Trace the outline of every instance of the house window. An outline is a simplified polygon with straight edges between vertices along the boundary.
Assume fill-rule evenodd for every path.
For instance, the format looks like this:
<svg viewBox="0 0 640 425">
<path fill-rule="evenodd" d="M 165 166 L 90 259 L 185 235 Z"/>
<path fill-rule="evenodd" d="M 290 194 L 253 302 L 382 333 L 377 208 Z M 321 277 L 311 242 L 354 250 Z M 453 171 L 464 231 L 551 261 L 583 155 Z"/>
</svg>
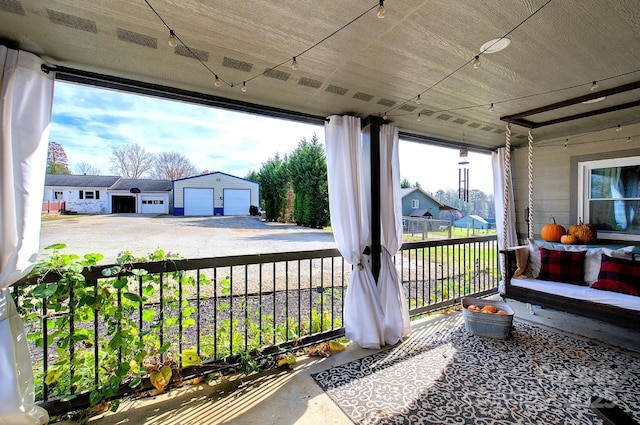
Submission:
<svg viewBox="0 0 640 425">
<path fill-rule="evenodd" d="M 412 199 L 412 209 L 418 209 L 419 207 L 419 199 Z"/>
<path fill-rule="evenodd" d="M 95 196 L 93 191 L 84 191 L 85 199 L 95 199 Z"/>
<path fill-rule="evenodd" d="M 582 218 L 585 223 L 590 223 L 595 225 L 601 238 L 610 239 L 640 240 L 640 157 L 629 157 L 594 161 L 578 162 L 579 189 L 578 194 L 578 216 Z"/>
<path fill-rule="evenodd" d="M 54 194 L 54 200 L 62 200 L 63 198 L 63 192 L 61 191 L 55 191 Z"/>
</svg>

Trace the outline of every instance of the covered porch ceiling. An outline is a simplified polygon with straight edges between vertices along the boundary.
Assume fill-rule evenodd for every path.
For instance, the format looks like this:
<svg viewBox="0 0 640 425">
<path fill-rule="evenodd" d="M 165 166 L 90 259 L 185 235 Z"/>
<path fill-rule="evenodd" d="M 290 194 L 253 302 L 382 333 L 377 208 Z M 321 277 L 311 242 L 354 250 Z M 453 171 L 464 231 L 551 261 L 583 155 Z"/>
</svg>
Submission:
<svg viewBox="0 0 640 425">
<path fill-rule="evenodd" d="M 318 121 L 333 114 L 388 117 L 406 136 L 416 136 L 416 141 L 443 141 L 485 150 L 504 145 L 506 116 L 515 120 L 513 143 L 525 143 L 528 126 L 535 127 L 536 140 L 563 139 L 572 135 L 604 130 L 640 122 L 640 82 L 640 3 L 636 0 L 494 0 L 489 3 L 465 0 L 386 0 L 384 19 L 377 18 L 378 1 L 323 1 L 173 0 L 0 0 L 0 42 L 35 53 L 53 65 L 203 94 L 217 105 L 257 111 L 286 111 L 305 120 Z M 505 36 L 512 42 L 505 50 L 493 54 L 481 49 L 485 42 Z M 545 106 L 575 98 L 577 103 L 545 111 Z M 580 103 L 607 91 L 605 100 L 594 103 Z M 174 48 L 167 43 L 171 28 L 179 40 Z M 614 88 L 626 85 L 628 90 L 616 93 Z M 299 69 L 290 67 L 295 55 Z M 482 65 L 473 67 L 476 54 Z M 524 117 L 518 115 L 529 110 L 535 112 Z M 215 75 L 222 83 L 216 88 Z M 564 122 L 570 116 L 582 117 Z"/>
</svg>

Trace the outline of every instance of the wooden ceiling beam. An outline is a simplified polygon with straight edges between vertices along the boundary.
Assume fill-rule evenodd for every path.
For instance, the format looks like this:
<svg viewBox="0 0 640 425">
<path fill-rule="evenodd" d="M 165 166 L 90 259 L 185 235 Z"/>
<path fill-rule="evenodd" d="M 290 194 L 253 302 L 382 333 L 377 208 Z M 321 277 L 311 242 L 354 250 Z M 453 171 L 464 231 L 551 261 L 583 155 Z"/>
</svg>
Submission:
<svg viewBox="0 0 640 425">
<path fill-rule="evenodd" d="M 573 98 L 510 115 L 501 117 L 501 120 L 507 122 L 529 128 L 536 128 L 602 114 L 616 111 L 633 107 L 640 105 L 640 101 L 635 101 L 587 112 L 557 118 L 540 122 L 522 119 L 526 117 L 559 109 L 574 105 L 598 98 L 611 96 L 640 88 L 640 81 L 630 83 L 608 89 L 599 90 L 589 94 Z"/>
</svg>

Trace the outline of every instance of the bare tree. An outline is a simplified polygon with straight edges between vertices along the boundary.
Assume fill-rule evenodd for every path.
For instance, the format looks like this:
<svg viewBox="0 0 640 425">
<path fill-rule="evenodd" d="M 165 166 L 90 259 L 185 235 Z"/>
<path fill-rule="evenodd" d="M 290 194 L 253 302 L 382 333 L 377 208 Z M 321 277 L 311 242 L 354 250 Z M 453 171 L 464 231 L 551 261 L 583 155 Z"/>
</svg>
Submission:
<svg viewBox="0 0 640 425">
<path fill-rule="evenodd" d="M 94 166 L 90 163 L 85 161 L 78 163 L 76 167 L 76 174 L 83 175 L 99 175 L 101 174 L 101 170 Z"/>
<path fill-rule="evenodd" d="M 155 156 L 147 151 L 140 145 L 134 143 L 126 145 L 114 147 L 112 151 L 111 162 L 111 171 L 123 177 L 131 179 L 139 179 L 152 170 L 155 160 Z"/>
<path fill-rule="evenodd" d="M 198 170 L 188 158 L 182 154 L 174 151 L 175 152 L 163 152 L 157 155 L 153 168 L 153 174 L 154 178 L 172 180 L 199 174 Z"/>
</svg>

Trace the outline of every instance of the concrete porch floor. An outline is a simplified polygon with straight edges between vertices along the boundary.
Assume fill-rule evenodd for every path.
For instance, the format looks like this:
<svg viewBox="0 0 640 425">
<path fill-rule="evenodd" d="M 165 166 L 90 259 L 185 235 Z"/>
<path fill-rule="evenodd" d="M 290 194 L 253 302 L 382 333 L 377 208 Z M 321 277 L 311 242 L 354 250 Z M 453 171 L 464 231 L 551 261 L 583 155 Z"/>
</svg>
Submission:
<svg viewBox="0 0 640 425">
<path fill-rule="evenodd" d="M 337 425 L 352 423 L 336 404 L 322 391 L 312 378 L 311 374 L 373 354 L 376 350 L 366 350 L 353 343 L 347 349 L 328 358 L 300 357 L 292 371 L 283 370 L 269 371 L 247 377 L 233 377 L 212 383 L 189 386 L 150 398 L 135 400 L 124 399 L 117 412 L 98 415 L 90 420 L 91 425 L 208 425 L 221 424 L 256 425 L 260 424 Z M 640 330 L 623 329 L 585 318 L 534 307 L 531 315 L 529 307 L 525 304 L 509 300 L 516 313 L 516 320 L 529 322 L 581 337 L 598 340 L 606 344 L 640 353 Z M 462 323 L 462 315 L 460 311 L 447 314 L 438 314 L 413 322 L 411 338 L 433 333 Z M 74 425 L 80 422 L 66 421 L 60 424 Z"/>
</svg>

